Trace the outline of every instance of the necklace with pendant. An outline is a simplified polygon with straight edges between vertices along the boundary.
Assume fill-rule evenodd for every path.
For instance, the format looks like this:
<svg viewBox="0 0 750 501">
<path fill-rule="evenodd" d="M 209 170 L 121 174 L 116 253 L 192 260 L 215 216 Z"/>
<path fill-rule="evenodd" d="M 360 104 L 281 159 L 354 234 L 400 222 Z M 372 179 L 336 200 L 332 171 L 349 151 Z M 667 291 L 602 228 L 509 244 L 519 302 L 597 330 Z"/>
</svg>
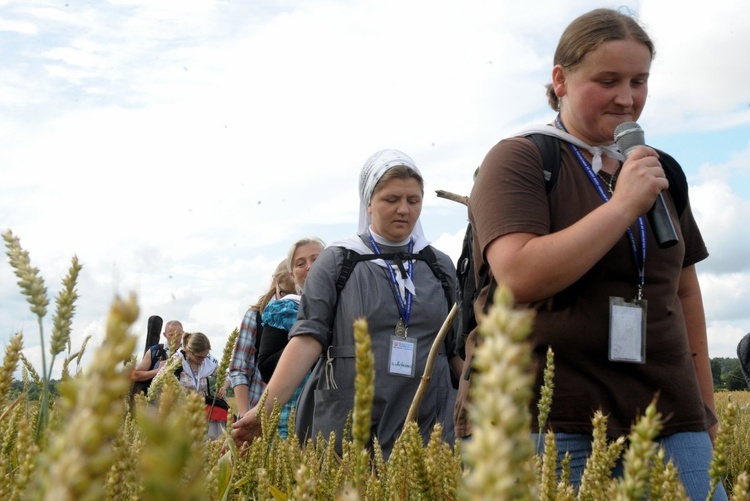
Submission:
<svg viewBox="0 0 750 501">
<path fill-rule="evenodd" d="M 620 164 L 613 174 L 609 174 L 609 179 L 607 180 L 602 174 L 602 170 L 597 173 L 599 177 L 606 186 L 609 194 L 611 196 L 613 195 L 616 179 L 623 164 Z"/>
</svg>

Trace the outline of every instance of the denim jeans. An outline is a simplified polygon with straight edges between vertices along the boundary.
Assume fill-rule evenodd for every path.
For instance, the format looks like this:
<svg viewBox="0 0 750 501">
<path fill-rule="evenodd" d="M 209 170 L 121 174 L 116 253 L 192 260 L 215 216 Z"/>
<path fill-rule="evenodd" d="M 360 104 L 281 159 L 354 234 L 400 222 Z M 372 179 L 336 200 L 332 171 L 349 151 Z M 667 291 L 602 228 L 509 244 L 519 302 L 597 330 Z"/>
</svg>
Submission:
<svg viewBox="0 0 750 501">
<path fill-rule="evenodd" d="M 710 480 L 708 473 L 708 468 L 712 455 L 712 445 L 707 432 L 684 432 L 657 438 L 656 442 L 662 446 L 666 453 L 666 460 L 672 459 L 678 471 L 680 479 L 684 486 L 689 497 L 694 500 L 705 500 L 709 492 Z M 581 434 L 555 433 L 555 437 L 558 450 L 558 476 L 561 472 L 560 465 L 566 451 L 570 453 L 571 484 L 577 489 L 579 487 L 586 460 L 592 451 L 591 447 L 592 435 Z M 727 501 L 727 495 L 720 481 L 712 500 L 717 501 Z M 544 452 L 544 437 L 537 434 L 532 434 L 533 444 L 538 444 L 537 453 Z M 613 473 L 614 477 L 621 477 L 624 471 L 621 458 L 616 464 Z"/>
</svg>

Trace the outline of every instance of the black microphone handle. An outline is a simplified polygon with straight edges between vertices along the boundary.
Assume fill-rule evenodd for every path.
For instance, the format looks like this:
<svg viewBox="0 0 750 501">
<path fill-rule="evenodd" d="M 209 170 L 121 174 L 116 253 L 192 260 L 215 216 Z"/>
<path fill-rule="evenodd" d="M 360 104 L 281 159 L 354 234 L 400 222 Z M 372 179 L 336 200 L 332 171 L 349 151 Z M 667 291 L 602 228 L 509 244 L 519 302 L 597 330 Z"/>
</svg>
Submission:
<svg viewBox="0 0 750 501">
<path fill-rule="evenodd" d="M 661 191 L 657 197 L 652 208 L 648 211 L 647 216 L 659 248 L 667 248 L 675 245 L 679 240 L 667 207 L 665 203 Z"/>
</svg>

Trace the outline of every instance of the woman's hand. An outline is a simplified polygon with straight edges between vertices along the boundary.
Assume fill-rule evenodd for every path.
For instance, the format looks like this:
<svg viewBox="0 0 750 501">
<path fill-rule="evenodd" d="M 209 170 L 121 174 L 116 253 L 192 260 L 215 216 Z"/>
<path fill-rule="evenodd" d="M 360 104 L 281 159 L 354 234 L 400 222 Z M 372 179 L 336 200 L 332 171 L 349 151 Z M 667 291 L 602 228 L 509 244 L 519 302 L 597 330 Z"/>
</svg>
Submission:
<svg viewBox="0 0 750 501">
<path fill-rule="evenodd" d="M 628 157 L 616 179 L 615 188 L 612 198 L 613 202 L 623 204 L 631 210 L 633 219 L 646 213 L 653 205 L 656 198 L 660 192 L 668 189 L 669 184 L 664 171 L 658 159 L 658 153 L 651 148 L 643 146 L 633 151 Z"/>
<path fill-rule="evenodd" d="M 241 449 L 245 443 L 250 444 L 256 437 L 260 436 L 262 431 L 260 419 L 255 416 L 260 409 L 256 406 L 248 411 L 242 418 L 232 424 L 232 437 L 237 447 Z"/>
<path fill-rule="evenodd" d="M 226 397 L 226 388 L 222 386 L 222 387 L 219 388 L 217 392 L 217 397 L 223 399 Z"/>
</svg>

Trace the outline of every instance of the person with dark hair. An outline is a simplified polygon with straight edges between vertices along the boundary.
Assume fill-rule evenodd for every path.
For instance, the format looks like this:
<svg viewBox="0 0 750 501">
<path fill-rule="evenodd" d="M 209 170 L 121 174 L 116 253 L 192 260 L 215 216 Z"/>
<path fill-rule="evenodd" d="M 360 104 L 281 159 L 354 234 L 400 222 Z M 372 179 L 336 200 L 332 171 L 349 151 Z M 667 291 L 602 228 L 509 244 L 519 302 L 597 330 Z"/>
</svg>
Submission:
<svg viewBox="0 0 750 501">
<path fill-rule="evenodd" d="M 346 419 L 354 405 L 355 353 L 353 321 L 364 316 L 368 322 L 375 364 L 371 436 L 377 438 L 386 459 L 401 431 L 424 370 L 431 347 L 453 304 L 453 280 L 456 271 L 450 257 L 428 245 L 419 220 L 424 192 L 423 179 L 412 158 L 397 150 L 381 150 L 368 159 L 360 173 L 360 221 L 357 233 L 324 249 L 307 276 L 297 321 L 290 332 L 290 339 L 267 386 L 265 408 L 254 407 L 234 425 L 233 438 L 239 446 L 260 434 L 260 412 L 270 412 L 274 401 L 286 402 L 314 364 L 314 368 L 297 405 L 296 433 L 302 439 L 324 437 L 335 431 L 339 450 Z M 452 410 L 455 393 L 451 380 L 451 369 L 460 370 L 460 358 L 455 353 L 455 336 L 452 329 L 440 345 L 430 383 L 420 406 L 417 419 L 424 441 L 428 439 L 436 423 L 442 423 L 444 440 L 453 442 Z"/>
<path fill-rule="evenodd" d="M 539 433 L 538 404 L 547 348 L 553 348 L 555 369 L 554 395 L 547 425 L 555 434 L 560 458 L 571 453 L 571 481 L 577 485 L 591 450 L 592 416 L 599 409 L 608 418 L 608 437 L 622 437 L 654 398 L 664 423 L 657 440 L 677 467 L 681 479 L 692 499 L 705 499 L 709 490 L 708 469 L 716 423 L 713 385 L 708 354 L 705 316 L 695 264 L 709 256 L 689 204 L 684 173 L 673 158 L 648 146 L 638 146 L 625 157 L 613 140 L 617 126 L 638 120 L 646 102 L 654 44 L 635 18 L 612 9 L 596 9 L 575 19 L 562 33 L 555 55 L 547 97 L 552 108 L 558 113 L 552 124 L 526 130 L 551 136 L 559 141 L 560 164 L 555 186 L 547 193 L 540 150 L 525 137 L 510 137 L 496 144 L 485 157 L 468 201 L 474 236 L 475 269 L 488 268 L 494 281 L 509 288 L 518 304 L 536 310 L 532 336 L 536 378 L 531 406 L 533 432 Z M 646 215 L 660 192 L 664 197 L 679 239 L 675 246 L 660 249 Z M 679 187 L 687 204 L 679 213 L 668 178 L 682 181 Z M 727 499 L 720 484 L 714 499 Z M 485 307 L 477 301 L 475 311 Z"/>
<path fill-rule="evenodd" d="M 258 402 L 265 387 L 257 362 L 257 355 L 262 337 L 263 327 L 260 320 L 265 307 L 272 301 L 296 292 L 295 287 L 287 266 L 286 260 L 282 260 L 278 265 L 273 275 L 269 289 L 246 312 L 243 318 L 239 334 L 234 347 L 229 369 L 229 376 L 235 395 L 238 412 L 240 417 Z"/>
</svg>

